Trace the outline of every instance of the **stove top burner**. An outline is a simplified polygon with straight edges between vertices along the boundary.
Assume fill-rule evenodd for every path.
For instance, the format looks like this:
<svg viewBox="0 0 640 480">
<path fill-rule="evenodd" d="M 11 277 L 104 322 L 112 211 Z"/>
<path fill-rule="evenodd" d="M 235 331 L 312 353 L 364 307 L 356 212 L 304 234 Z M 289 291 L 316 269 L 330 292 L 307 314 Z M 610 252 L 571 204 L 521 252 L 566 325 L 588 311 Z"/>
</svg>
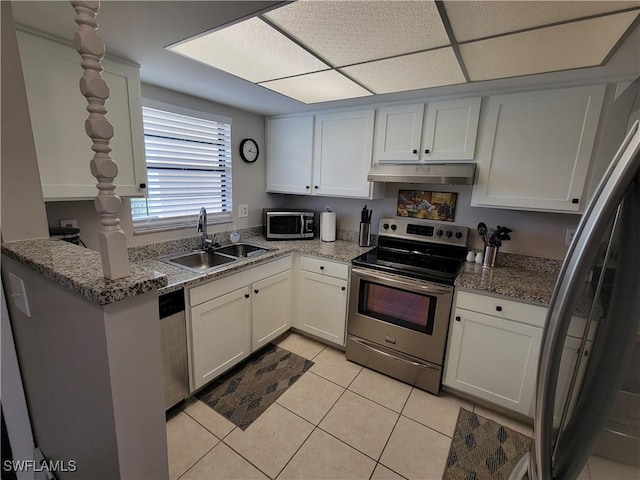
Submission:
<svg viewBox="0 0 640 480">
<path fill-rule="evenodd" d="M 352 263 L 357 266 L 365 267 L 449 285 L 453 285 L 455 278 L 463 263 L 466 252 L 466 248 L 468 229 L 464 227 L 451 227 L 443 226 L 441 222 L 433 222 L 399 219 L 381 219 L 380 224 L 378 247 L 354 259 Z M 438 231 L 442 232 L 447 228 L 457 234 L 447 235 L 438 235 Z"/>
</svg>

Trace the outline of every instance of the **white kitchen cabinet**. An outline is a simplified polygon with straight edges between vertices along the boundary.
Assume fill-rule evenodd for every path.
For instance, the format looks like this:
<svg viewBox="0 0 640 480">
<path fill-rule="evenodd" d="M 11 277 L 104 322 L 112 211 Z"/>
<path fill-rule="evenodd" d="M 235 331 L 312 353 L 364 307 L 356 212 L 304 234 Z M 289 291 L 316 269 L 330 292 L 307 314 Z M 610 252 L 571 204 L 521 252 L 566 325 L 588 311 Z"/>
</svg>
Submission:
<svg viewBox="0 0 640 480">
<path fill-rule="evenodd" d="M 478 140 L 477 177 L 473 191 L 471 205 L 476 206 L 558 212 L 581 212 L 586 204 L 583 192 L 588 171 L 604 96 L 605 86 L 588 86 L 545 91 L 492 96 L 488 99 L 481 123 L 481 132 Z"/>
<path fill-rule="evenodd" d="M 297 314 L 293 326 L 301 330 L 340 346 L 345 346 L 346 314 L 348 291 L 348 281 L 349 269 L 348 265 L 317 258 L 307 257 L 301 257 L 297 286 Z"/>
<path fill-rule="evenodd" d="M 90 173 L 90 161 L 93 157 L 92 142 L 85 132 L 85 121 L 88 116 L 86 99 L 81 93 L 78 85 L 83 73 L 80 56 L 71 46 L 18 30 L 18 41 L 32 125 L 37 158 L 44 200 L 94 199 L 98 192 L 96 187 L 97 179 Z M 106 103 L 107 117 L 114 129 L 114 135 L 110 142 L 111 156 L 118 165 L 118 174 L 115 179 L 116 193 L 121 196 L 144 196 L 146 192 L 146 168 L 144 148 L 139 69 L 135 66 L 106 58 L 103 62 L 103 76 L 109 86 L 110 94 Z"/>
<path fill-rule="evenodd" d="M 291 257 L 287 256 L 189 289 L 186 297 L 190 307 L 187 312 L 188 344 L 191 392 L 196 390 L 228 370 L 252 353 L 283 333 L 290 327 L 291 311 Z"/>
<path fill-rule="evenodd" d="M 354 198 L 379 198 L 384 194 L 383 186 L 368 182 L 367 177 L 372 161 L 372 153 L 374 110 L 365 110 L 301 117 L 288 117 L 267 119 L 267 192 Z"/>
<path fill-rule="evenodd" d="M 405 162 L 414 163 L 464 160 L 468 161 L 474 159 L 476 141 L 481 102 L 481 98 L 472 98 L 451 100 L 421 104 L 392 106 L 379 109 L 376 124 L 375 159 L 380 162 L 399 163 Z"/>
<path fill-rule="evenodd" d="M 263 346 L 289 329 L 291 318 L 291 270 L 283 272 L 252 284 L 251 288 L 253 293 L 251 306 L 252 310 L 252 350 L 254 351 Z"/>
<path fill-rule="evenodd" d="M 251 304 L 248 286 L 231 292 L 194 307 L 190 308 L 192 376 L 192 391 L 198 389 L 247 357 L 251 352 Z"/>
<path fill-rule="evenodd" d="M 275 118 L 267 119 L 266 124 L 267 150 L 266 162 L 267 172 L 267 192 L 301 194 L 311 194 L 312 172 L 314 121 L 313 116 L 295 117 Z"/>
<path fill-rule="evenodd" d="M 449 387 L 525 415 L 530 414 L 535 388 L 538 356 L 546 313 L 546 308 L 503 299 L 465 292 L 456 292 L 456 304 L 451 320 L 443 383 Z"/>
</svg>

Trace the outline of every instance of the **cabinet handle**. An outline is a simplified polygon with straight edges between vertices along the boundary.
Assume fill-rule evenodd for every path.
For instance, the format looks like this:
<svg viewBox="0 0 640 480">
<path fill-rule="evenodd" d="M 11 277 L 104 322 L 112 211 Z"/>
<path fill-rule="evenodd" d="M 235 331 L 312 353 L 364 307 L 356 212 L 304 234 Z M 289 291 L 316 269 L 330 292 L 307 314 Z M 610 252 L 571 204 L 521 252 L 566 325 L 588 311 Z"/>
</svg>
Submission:
<svg viewBox="0 0 640 480">
<path fill-rule="evenodd" d="M 249 294 L 245 294 L 244 296 L 245 298 L 249 298 L 251 296 Z"/>
<path fill-rule="evenodd" d="M 311 188 L 309 187 L 311 186 L 307 185 L 305 187 L 307 190 Z"/>
<path fill-rule="evenodd" d="M 417 148 L 416 150 L 415 148 L 412 152 L 413 154 L 417 154 L 418 152 Z"/>
<path fill-rule="evenodd" d="M 320 270 L 324 270 L 326 268 L 324 266 L 320 266 Z"/>
<path fill-rule="evenodd" d="M 259 293 L 259 290 L 258 289 L 254 289 L 254 293 L 257 294 Z"/>
<path fill-rule="evenodd" d="M 425 154 L 429 154 L 430 153 L 430 149 L 425 149 L 424 152 Z"/>
<path fill-rule="evenodd" d="M 146 183 L 140 183 L 139 186 L 141 189 L 145 189 L 146 187 Z"/>
<path fill-rule="evenodd" d="M 344 287 L 343 285 L 341 288 L 342 291 L 345 291 L 346 289 L 345 285 Z"/>
<path fill-rule="evenodd" d="M 500 306 L 496 306 L 496 310 L 499 312 L 503 311 L 502 310 L 502 307 Z"/>
<path fill-rule="evenodd" d="M 461 322 L 461 318 L 460 316 L 456 316 L 455 319 L 455 320 L 459 322 L 460 320 Z"/>
<path fill-rule="evenodd" d="M 579 202 L 579 198 L 573 198 L 572 200 L 572 204 L 578 204 Z"/>
<path fill-rule="evenodd" d="M 315 189 L 319 189 L 319 186 L 317 185 L 314 186 Z"/>
</svg>

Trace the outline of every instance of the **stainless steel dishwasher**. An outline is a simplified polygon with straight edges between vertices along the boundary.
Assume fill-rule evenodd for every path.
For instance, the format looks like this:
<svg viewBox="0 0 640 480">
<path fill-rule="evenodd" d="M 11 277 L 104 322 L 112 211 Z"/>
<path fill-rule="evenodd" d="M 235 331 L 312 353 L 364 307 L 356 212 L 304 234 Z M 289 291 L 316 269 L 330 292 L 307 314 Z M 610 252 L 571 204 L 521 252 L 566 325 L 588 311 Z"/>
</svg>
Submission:
<svg viewBox="0 0 640 480">
<path fill-rule="evenodd" d="M 160 322 L 164 388 L 165 409 L 169 409 L 184 399 L 189 395 L 189 386 L 188 369 L 184 289 L 159 296 L 159 314 Z"/>
</svg>

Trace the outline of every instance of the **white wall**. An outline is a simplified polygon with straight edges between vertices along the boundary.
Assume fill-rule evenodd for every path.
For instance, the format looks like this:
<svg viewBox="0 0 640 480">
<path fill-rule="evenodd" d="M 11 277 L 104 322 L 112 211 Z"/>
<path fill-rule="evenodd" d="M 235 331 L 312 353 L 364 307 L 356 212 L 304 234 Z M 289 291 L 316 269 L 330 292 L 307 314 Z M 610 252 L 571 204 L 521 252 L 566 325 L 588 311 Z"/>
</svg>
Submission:
<svg viewBox="0 0 640 480">
<path fill-rule="evenodd" d="M 470 206 L 472 186 L 447 186 L 404 184 L 387 184 L 385 198 L 377 200 L 340 199 L 324 197 L 286 196 L 285 205 L 303 208 L 310 208 L 317 211 L 323 211 L 325 206 L 330 206 L 337 214 L 337 228 L 343 230 L 357 231 L 360 218 L 360 212 L 365 204 L 373 211 L 372 221 L 376 230 L 380 217 L 396 217 L 397 194 L 399 189 L 441 191 L 458 193 L 455 223 L 471 228 L 470 248 L 481 248 L 483 244 L 477 233 L 476 227 L 481 221 L 494 228 L 498 225 L 506 226 L 514 230 L 511 236 L 512 240 L 504 242 L 501 251 L 511 253 L 558 259 L 563 259 L 568 247 L 564 246 L 565 232 L 567 228 L 575 228 L 579 220 L 579 215 L 532 212 L 474 207 Z"/>
<path fill-rule="evenodd" d="M 232 118 L 233 180 L 233 222 L 239 228 L 262 225 L 262 208 L 279 206 L 283 200 L 279 196 L 265 193 L 266 175 L 265 158 L 264 117 L 238 109 L 147 84 L 142 84 L 142 93 L 143 97 L 195 110 L 204 111 Z M 83 242 L 90 248 L 98 250 L 97 234 L 100 228 L 99 218 L 94 208 L 93 201 L 47 202 L 46 209 L 49 226 L 59 226 L 59 219 L 77 218 Z M 129 246 L 181 238 L 195 235 L 195 223 L 192 229 L 186 229 L 139 235 L 134 234 L 129 200 L 123 197 L 123 207 L 120 214 L 122 228 L 127 235 L 127 241 Z M 254 138 L 262 150 L 255 164 L 247 164 L 241 160 L 238 150 L 241 140 L 248 137 Z M 237 206 L 241 204 L 249 204 L 249 216 L 245 218 L 237 218 Z M 232 224 L 209 225 L 209 233 L 231 230 Z"/>
<path fill-rule="evenodd" d="M 1 205 L 2 239 L 6 241 L 48 237 L 48 232 L 34 142 L 15 30 L 10 2 L 2 1 L 1 6 L 1 95 L 2 103 L 0 124 L 2 141 L 0 151 L 2 173 L 1 178 Z"/>
</svg>

